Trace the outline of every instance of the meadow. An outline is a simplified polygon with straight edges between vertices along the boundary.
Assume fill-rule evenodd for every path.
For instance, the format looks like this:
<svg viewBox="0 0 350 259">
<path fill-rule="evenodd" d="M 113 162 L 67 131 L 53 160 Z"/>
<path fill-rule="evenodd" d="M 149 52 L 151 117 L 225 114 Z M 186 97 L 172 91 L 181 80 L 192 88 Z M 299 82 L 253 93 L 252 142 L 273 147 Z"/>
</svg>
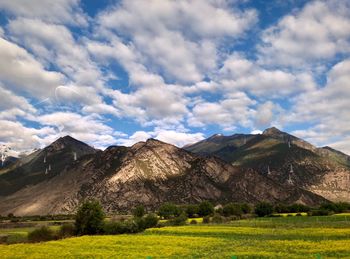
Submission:
<svg viewBox="0 0 350 259">
<path fill-rule="evenodd" d="M 315 217 L 306 216 L 261 218 L 234 221 L 224 224 L 203 224 L 157 228 L 147 229 L 144 233 L 135 234 L 74 237 L 61 240 L 32 244 L 0 245 L 0 258 L 135 258 L 261 258 L 350 258 L 350 215 Z M 21 229 L 22 233 L 27 230 Z"/>
</svg>

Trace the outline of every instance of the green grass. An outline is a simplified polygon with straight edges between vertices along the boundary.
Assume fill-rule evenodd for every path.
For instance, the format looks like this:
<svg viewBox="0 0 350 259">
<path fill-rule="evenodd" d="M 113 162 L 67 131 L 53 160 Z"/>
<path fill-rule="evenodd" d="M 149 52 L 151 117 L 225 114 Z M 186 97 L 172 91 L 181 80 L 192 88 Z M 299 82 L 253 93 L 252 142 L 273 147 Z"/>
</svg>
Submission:
<svg viewBox="0 0 350 259">
<path fill-rule="evenodd" d="M 144 233 L 131 235 L 99 236 L 86 236 L 36 244 L 0 245 L 0 258 L 135 258 L 231 258 L 235 256 L 241 258 L 348 258 L 350 254 L 350 217 L 346 215 L 324 217 L 290 217 L 268 218 L 234 221 L 230 224 L 214 225 L 208 225 L 202 224 L 177 227 L 169 227 L 148 229 Z"/>
</svg>

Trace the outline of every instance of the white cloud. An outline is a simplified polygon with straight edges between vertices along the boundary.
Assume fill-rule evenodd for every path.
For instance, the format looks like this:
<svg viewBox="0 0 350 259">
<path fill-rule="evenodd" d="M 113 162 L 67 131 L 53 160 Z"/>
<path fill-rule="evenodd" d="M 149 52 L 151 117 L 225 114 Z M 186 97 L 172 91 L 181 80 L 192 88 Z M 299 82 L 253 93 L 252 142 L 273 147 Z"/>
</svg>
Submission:
<svg viewBox="0 0 350 259">
<path fill-rule="evenodd" d="M 241 36 L 256 20 L 256 14 L 254 10 L 241 11 L 228 8 L 224 1 L 219 2 L 197 1 L 124 1 L 113 8 L 99 15 L 99 23 L 102 28 L 101 31 L 108 29 L 119 35 L 125 36 L 131 40 L 133 44 L 142 55 L 143 61 L 149 67 L 164 75 L 168 79 L 183 82 L 195 82 L 200 80 L 216 66 L 217 55 L 217 41 L 223 37 L 235 38 Z"/>
<path fill-rule="evenodd" d="M 40 98 L 51 96 L 56 87 L 63 81 L 64 77 L 63 75 L 57 72 L 49 71 L 45 70 L 43 66 L 30 54 L 24 49 L 15 44 L 0 37 L 0 80 L 5 82 L 4 86 L 9 87 L 16 92 L 20 92 L 29 94 L 35 97 Z"/>
<path fill-rule="evenodd" d="M 319 145 L 330 145 L 333 143 L 341 143 L 339 139 L 343 139 L 341 145 L 344 146 L 350 134 L 350 112 L 350 90 L 349 86 L 350 78 L 350 60 L 348 59 L 337 63 L 329 72 L 327 78 L 327 84 L 323 87 L 316 90 L 301 95 L 296 98 L 293 108 L 288 117 L 289 123 L 307 121 L 315 125 L 307 129 L 295 131 L 301 137 L 305 137 L 310 141 Z M 350 141 L 346 143 L 350 145 Z"/>
<path fill-rule="evenodd" d="M 169 143 L 175 145 L 179 147 L 183 147 L 185 145 L 190 143 L 194 143 L 204 139 L 204 133 L 194 133 L 182 132 L 171 130 L 157 129 L 154 131 L 149 132 L 141 131 L 136 132 L 128 138 L 119 139 L 118 141 L 121 145 L 130 146 L 136 143 L 141 141 L 145 141 L 150 138 L 154 138 L 164 142 Z"/>
<path fill-rule="evenodd" d="M 43 125 L 48 126 L 55 129 L 55 134 L 52 134 L 47 140 L 46 145 L 53 141 L 60 136 L 69 135 L 73 137 L 97 147 L 106 147 L 115 143 L 116 139 L 113 137 L 114 129 L 106 125 L 100 117 L 92 115 L 87 116 L 83 116 L 79 114 L 71 112 L 54 112 L 54 113 L 42 115 L 37 117 L 36 120 Z"/>
<path fill-rule="evenodd" d="M 83 14 L 82 10 L 79 6 L 79 0 L 57 0 L 53 1 L 49 0 L 13 0 L 9 1 L 5 0 L 0 0 L 0 9 L 4 10 L 14 15 L 32 18 L 38 18 L 46 21 L 60 23 L 66 23 L 76 25 L 87 25 L 87 17 Z"/>
<path fill-rule="evenodd" d="M 42 127 L 41 129 L 37 129 L 25 126 L 19 122 L 10 121 L 6 120 L 0 120 L 0 142 L 5 144 L 10 147 L 14 150 L 18 152 L 29 151 L 27 150 L 33 149 L 39 147 L 43 144 L 43 139 L 49 135 L 56 133 L 53 129 L 49 127 Z"/>
<path fill-rule="evenodd" d="M 136 143 L 141 141 L 145 141 L 153 136 L 149 133 L 144 131 L 137 131 L 128 138 L 123 138 L 118 140 L 118 143 L 121 145 L 126 146 L 130 146 Z"/>
<path fill-rule="evenodd" d="M 75 40 L 72 34 L 66 26 L 46 23 L 40 20 L 34 19 L 18 18 L 9 22 L 8 27 L 11 36 L 30 50 L 40 59 L 49 64 L 52 64 L 56 66 L 70 79 L 76 84 L 81 85 L 93 85 L 96 87 L 102 87 L 104 77 L 99 68 L 90 58 L 89 55 L 84 46 L 78 44 Z"/>
<path fill-rule="evenodd" d="M 241 92 L 237 92 L 234 94 L 232 94 L 225 99 L 218 102 L 199 102 L 193 107 L 192 112 L 188 120 L 189 125 L 197 127 L 202 127 L 206 125 L 213 124 L 219 125 L 226 130 L 230 130 L 234 129 L 237 125 L 251 126 L 251 120 L 255 112 L 252 108 L 249 108 L 257 102 L 250 99 L 245 93 Z"/>
<path fill-rule="evenodd" d="M 273 101 L 268 101 L 264 103 L 262 103 L 257 106 L 255 116 L 255 125 L 257 128 L 264 129 L 273 125 L 280 125 L 282 121 L 283 123 L 282 113 L 285 111 L 278 104 L 271 102 Z"/>
<path fill-rule="evenodd" d="M 158 120 L 175 119 L 177 124 L 188 111 L 186 105 L 187 99 L 184 97 L 173 88 L 169 86 L 161 85 L 157 87 L 142 88 L 130 94 L 126 94 L 116 90 L 110 93 L 114 100 L 113 103 L 116 108 L 126 117 L 131 117 L 143 124 L 150 123 L 150 120 Z"/>
<path fill-rule="evenodd" d="M 335 0 L 333 1 L 313 1 L 309 3 L 300 11 L 292 14 L 287 15 L 275 25 L 269 28 L 263 33 L 262 38 L 263 43 L 260 47 L 261 58 L 261 62 L 267 63 L 273 65 L 279 64 L 297 66 L 309 66 L 313 62 L 320 62 L 332 58 L 336 55 L 350 52 L 350 46 L 349 42 L 350 36 L 350 6 L 349 1 Z M 311 68 L 316 67 L 313 63 Z"/>
<path fill-rule="evenodd" d="M 0 119 L 14 119 L 18 116 L 25 116 L 28 112 L 31 113 L 35 113 L 36 109 L 27 101 L 27 99 L 21 96 L 18 96 L 8 90 L 3 88 L 0 83 L 0 94 L 1 98 L 0 107 Z"/>
<path fill-rule="evenodd" d="M 217 79 L 226 91 L 232 91 L 243 90 L 248 91 L 257 96 L 263 96 L 273 98 L 279 98 L 283 95 L 288 95 L 302 91 L 308 91 L 315 88 L 315 84 L 312 75 L 307 72 L 295 72 L 297 73 L 288 72 L 278 69 L 266 69 L 254 62 L 246 59 L 241 55 L 234 53 L 226 59 L 223 66 L 220 70 Z"/>
<path fill-rule="evenodd" d="M 164 142 L 169 143 L 170 143 L 179 147 L 182 147 L 186 145 L 186 144 L 190 144 L 195 143 L 205 138 L 203 133 L 194 133 L 180 132 L 172 130 L 158 130 L 160 131 L 156 131 L 156 133 L 155 138 Z"/>
</svg>

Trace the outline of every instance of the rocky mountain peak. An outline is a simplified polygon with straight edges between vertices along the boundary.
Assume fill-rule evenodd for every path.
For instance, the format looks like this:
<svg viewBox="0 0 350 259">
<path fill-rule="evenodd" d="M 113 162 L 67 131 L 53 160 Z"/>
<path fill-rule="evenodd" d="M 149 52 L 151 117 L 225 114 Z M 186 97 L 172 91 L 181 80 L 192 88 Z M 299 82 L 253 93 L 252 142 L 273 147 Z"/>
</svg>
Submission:
<svg viewBox="0 0 350 259">
<path fill-rule="evenodd" d="M 265 129 L 262 134 L 268 136 L 276 136 L 285 135 L 288 133 L 283 132 L 277 128 L 275 127 L 272 127 Z"/>
<path fill-rule="evenodd" d="M 48 146 L 46 149 L 48 149 L 52 151 L 56 150 L 57 151 L 65 148 L 78 149 L 90 149 L 91 151 L 94 150 L 94 149 L 85 143 L 78 140 L 68 135 L 61 137 Z"/>
</svg>

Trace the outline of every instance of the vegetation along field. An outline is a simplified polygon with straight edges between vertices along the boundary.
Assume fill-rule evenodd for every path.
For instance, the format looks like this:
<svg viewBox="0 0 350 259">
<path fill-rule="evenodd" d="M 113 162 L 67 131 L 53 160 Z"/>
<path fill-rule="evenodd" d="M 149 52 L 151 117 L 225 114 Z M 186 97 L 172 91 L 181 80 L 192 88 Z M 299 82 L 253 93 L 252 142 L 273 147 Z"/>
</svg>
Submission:
<svg viewBox="0 0 350 259">
<path fill-rule="evenodd" d="M 179 226 L 171 226 L 159 228 L 151 228 L 142 233 L 134 234 L 85 236 L 68 238 L 62 240 L 31 244 L 0 245 L 0 258 L 83 258 L 87 257 L 114 258 L 350 258 L 350 215 L 340 215 L 317 217 L 278 217 L 238 220 L 223 224 L 202 224 Z M 23 228 L 22 232 L 27 231 Z"/>
</svg>

